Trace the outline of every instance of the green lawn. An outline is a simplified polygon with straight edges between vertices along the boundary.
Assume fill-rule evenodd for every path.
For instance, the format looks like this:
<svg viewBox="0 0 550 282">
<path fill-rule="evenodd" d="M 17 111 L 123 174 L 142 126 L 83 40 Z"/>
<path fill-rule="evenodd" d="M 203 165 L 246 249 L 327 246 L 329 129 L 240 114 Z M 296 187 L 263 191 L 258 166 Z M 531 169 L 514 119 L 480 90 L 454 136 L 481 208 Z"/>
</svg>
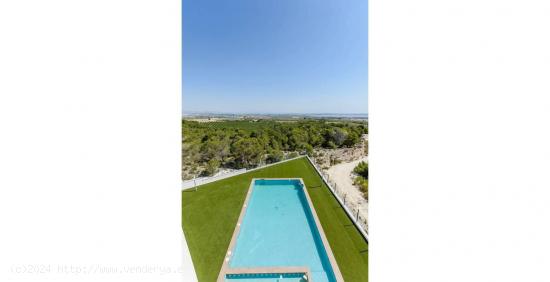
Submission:
<svg viewBox="0 0 550 282">
<path fill-rule="evenodd" d="M 346 282 L 363 281 L 368 281 L 368 244 L 361 235 L 310 163 L 305 157 L 295 160 L 203 185 L 199 187 L 198 191 L 190 190 L 182 191 L 182 216 L 183 230 L 187 241 L 198 278 L 200 282 L 216 281 L 243 203 L 252 178 L 303 178 L 314 206 L 343 276 Z"/>
</svg>

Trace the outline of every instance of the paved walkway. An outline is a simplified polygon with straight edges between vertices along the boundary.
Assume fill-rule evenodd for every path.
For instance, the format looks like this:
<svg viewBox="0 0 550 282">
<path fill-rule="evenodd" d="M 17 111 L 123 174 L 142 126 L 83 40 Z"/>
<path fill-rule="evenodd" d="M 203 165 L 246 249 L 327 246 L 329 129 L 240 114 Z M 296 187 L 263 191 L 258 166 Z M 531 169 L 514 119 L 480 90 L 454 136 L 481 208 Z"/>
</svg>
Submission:
<svg viewBox="0 0 550 282">
<path fill-rule="evenodd" d="M 352 173 L 354 168 L 358 165 L 359 162 L 363 161 L 368 162 L 367 157 L 360 158 L 362 159 L 349 162 L 337 164 L 329 168 L 327 172 L 330 178 L 330 181 L 336 183 L 338 192 L 338 194 L 342 195 L 342 192 L 346 194 L 346 205 L 347 205 L 355 210 L 359 207 L 360 212 L 360 216 L 364 218 L 368 218 L 368 202 L 364 199 L 361 191 L 357 187 L 353 185 L 353 177 Z"/>
<path fill-rule="evenodd" d="M 182 252 L 183 262 L 182 260 L 183 266 L 182 264 L 183 270 L 183 275 L 184 281 L 198 281 L 195 269 L 192 260 L 191 256 L 185 236 L 182 231 L 181 235 L 182 237 Z"/>
</svg>

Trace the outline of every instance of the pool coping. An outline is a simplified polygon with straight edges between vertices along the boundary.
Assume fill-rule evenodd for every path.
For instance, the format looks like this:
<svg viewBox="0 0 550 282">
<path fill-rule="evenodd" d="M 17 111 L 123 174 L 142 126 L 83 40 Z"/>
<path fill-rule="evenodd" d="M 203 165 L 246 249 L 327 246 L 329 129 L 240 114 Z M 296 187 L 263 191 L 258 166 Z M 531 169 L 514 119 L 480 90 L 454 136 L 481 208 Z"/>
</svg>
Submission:
<svg viewBox="0 0 550 282">
<path fill-rule="evenodd" d="M 251 195 L 253 186 L 256 180 L 296 180 L 300 181 L 314 220 L 333 271 L 337 282 L 344 282 L 344 280 L 337 263 L 329 243 L 327 239 L 308 192 L 305 184 L 302 178 L 252 178 L 251 182 L 247 191 L 247 194 L 244 202 L 236 225 L 221 268 L 216 282 L 224 282 L 226 274 L 231 274 L 244 273 L 248 274 L 259 273 L 306 273 L 309 282 L 313 282 L 313 281 L 309 267 L 302 266 L 280 267 L 262 267 L 240 268 L 233 268 L 229 267 L 229 261 L 236 244 L 237 238 L 240 231 L 240 226 L 245 214 L 246 209 Z"/>
<path fill-rule="evenodd" d="M 228 268 L 221 278 L 223 282 L 223 280 L 227 274 L 270 274 L 272 273 L 277 274 L 298 273 L 302 273 L 306 274 L 308 278 L 312 276 L 308 267 L 255 267 L 253 268 Z"/>
</svg>

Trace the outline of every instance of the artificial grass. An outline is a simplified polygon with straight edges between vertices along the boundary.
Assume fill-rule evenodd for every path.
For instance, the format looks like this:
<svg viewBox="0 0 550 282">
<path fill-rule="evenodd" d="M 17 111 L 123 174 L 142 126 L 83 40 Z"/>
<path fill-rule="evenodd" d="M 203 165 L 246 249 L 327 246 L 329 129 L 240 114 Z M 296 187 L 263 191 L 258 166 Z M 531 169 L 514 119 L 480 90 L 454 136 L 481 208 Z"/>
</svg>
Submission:
<svg viewBox="0 0 550 282">
<path fill-rule="evenodd" d="M 307 188 L 313 204 L 342 274 L 346 282 L 368 281 L 368 244 L 361 235 L 343 209 L 339 204 L 310 163 L 306 158 L 301 158 L 199 186 L 197 192 L 193 189 L 182 191 L 182 219 L 183 229 L 199 281 L 204 282 L 216 281 L 229 244 L 252 178 L 302 178 Z"/>
</svg>

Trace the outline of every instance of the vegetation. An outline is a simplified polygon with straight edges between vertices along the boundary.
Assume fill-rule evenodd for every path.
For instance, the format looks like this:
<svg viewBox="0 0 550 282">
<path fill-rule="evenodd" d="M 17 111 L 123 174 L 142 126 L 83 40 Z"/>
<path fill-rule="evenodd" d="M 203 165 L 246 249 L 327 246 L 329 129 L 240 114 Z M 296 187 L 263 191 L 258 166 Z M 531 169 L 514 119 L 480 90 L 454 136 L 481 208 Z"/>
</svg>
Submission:
<svg viewBox="0 0 550 282">
<path fill-rule="evenodd" d="M 367 179 L 368 179 L 368 165 L 366 162 L 362 161 L 352 170 L 357 174 Z"/>
<path fill-rule="evenodd" d="M 307 159 L 301 158 L 296 160 L 279 164 L 200 186 L 197 191 L 189 190 L 182 192 L 182 221 L 184 234 L 190 250 L 192 258 L 199 281 L 208 282 L 216 281 L 218 275 L 228 247 L 252 178 L 278 178 L 301 177 L 304 181 L 314 206 L 344 279 L 347 282 L 355 282 L 368 281 L 368 244 L 364 239 Z"/>
<path fill-rule="evenodd" d="M 204 175 L 208 176 L 212 175 L 216 173 L 219 167 L 219 161 L 216 159 L 212 159 L 207 162 L 206 168 L 204 172 Z"/>
<path fill-rule="evenodd" d="M 221 167 L 237 169 L 244 168 L 252 168 L 265 163 L 272 163 L 282 160 L 284 156 L 288 158 L 302 154 L 313 155 L 315 148 L 334 148 L 351 147 L 361 142 L 361 135 L 368 132 L 367 124 L 363 122 L 342 121 L 336 122 L 330 122 L 323 120 L 306 119 L 293 122 L 282 122 L 271 120 L 246 120 L 213 122 L 201 123 L 196 121 L 182 120 L 183 148 L 182 160 L 183 166 L 183 178 L 187 179 L 199 175 L 210 175 L 214 173 Z"/>
<path fill-rule="evenodd" d="M 354 179 L 354 184 L 358 186 L 366 199 L 368 199 L 368 163 L 364 162 L 360 162 L 354 169 L 353 172 L 359 175 Z"/>
<path fill-rule="evenodd" d="M 363 194 L 363 197 L 368 200 L 368 179 L 365 178 L 361 176 L 357 176 L 354 180 L 354 185 L 357 185 L 360 189 Z"/>
<path fill-rule="evenodd" d="M 283 160 L 284 156 L 282 152 L 283 151 L 277 150 L 272 152 L 267 156 L 266 161 L 268 163 L 273 163 L 278 162 L 282 160 Z"/>
</svg>

